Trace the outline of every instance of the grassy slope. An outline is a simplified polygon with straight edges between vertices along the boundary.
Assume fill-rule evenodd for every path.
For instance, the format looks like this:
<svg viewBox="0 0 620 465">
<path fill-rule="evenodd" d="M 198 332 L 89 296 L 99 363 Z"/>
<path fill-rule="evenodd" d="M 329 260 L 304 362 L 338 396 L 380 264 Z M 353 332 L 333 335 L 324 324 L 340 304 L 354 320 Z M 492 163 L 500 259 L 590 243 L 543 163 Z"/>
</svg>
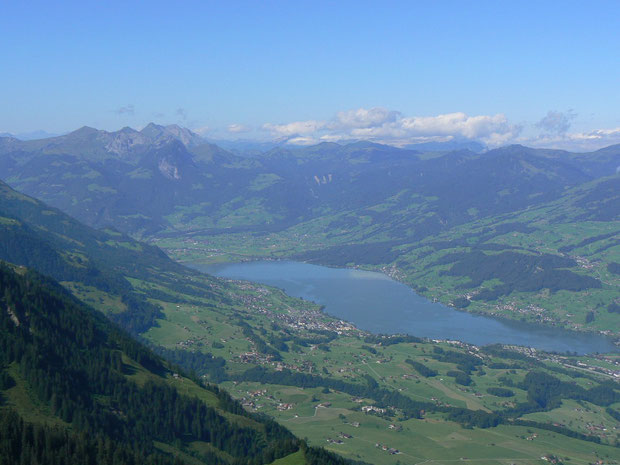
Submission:
<svg viewBox="0 0 620 465">
<path fill-rule="evenodd" d="M 291 257 L 340 266 L 359 266 L 385 272 L 411 286 L 420 293 L 448 304 L 461 297 L 497 286 L 501 281 L 488 281 L 474 287 L 467 285 L 469 278 L 444 274 L 454 263 L 436 264 L 439 259 L 453 252 L 468 252 L 485 247 L 487 256 L 511 251 L 527 255 L 545 254 L 573 259 L 576 265 L 568 269 L 580 276 L 589 276 L 601 282 L 601 288 L 592 288 L 579 292 L 564 290 L 553 292 L 543 289 L 533 292 L 516 291 L 490 300 L 471 300 L 467 310 L 585 330 L 603 331 L 616 336 L 620 334 L 620 314 L 607 312 L 609 305 L 620 298 L 620 276 L 610 273 L 607 268 L 610 263 L 620 263 L 620 219 L 612 204 L 618 205 L 617 198 L 609 198 L 607 206 L 601 207 L 600 201 L 588 199 L 604 183 L 618 184 L 618 177 L 581 186 L 568 191 L 559 199 L 536 207 L 462 224 L 434 236 L 414 242 L 401 241 L 387 246 L 381 245 L 393 239 L 389 232 L 394 225 L 374 223 L 369 217 L 367 222 L 355 211 L 319 218 L 292 227 L 282 232 L 259 235 L 245 233 L 169 238 L 153 241 L 180 261 L 197 261 L 213 263 L 261 258 L 284 258 Z M 332 223 L 353 217 L 365 224 L 331 229 Z M 372 207 L 377 211 L 387 211 L 393 206 L 388 202 Z M 356 252 L 346 248 L 353 244 L 365 244 L 369 246 Z M 382 249 L 378 258 L 369 263 L 368 257 L 374 250 Z M 612 217 L 603 217 L 601 213 L 607 207 Z M 586 323 L 586 315 L 593 312 L 594 320 Z M 400 218 L 393 211 L 391 217 Z M 344 258 L 335 258 L 343 252 Z"/>
<path fill-rule="evenodd" d="M 481 430 L 467 430 L 436 415 L 424 419 L 402 421 L 403 432 L 390 431 L 389 424 L 399 422 L 394 418 L 380 418 L 359 412 L 360 405 L 347 394 L 336 392 L 324 393 L 321 388 L 303 388 L 247 382 L 238 383 L 224 382 L 224 386 L 237 398 L 253 403 L 250 410 L 272 415 L 301 437 L 308 437 L 311 444 L 320 445 L 351 458 L 378 463 L 395 463 L 405 455 L 391 455 L 375 448 L 375 443 L 387 444 L 423 461 L 445 459 L 447 448 L 456 457 L 475 457 L 495 460 L 499 463 L 507 463 L 499 459 L 520 459 L 527 463 L 535 463 L 543 452 L 571 457 L 575 463 L 587 463 L 593 451 L 604 457 L 617 455 L 617 449 L 568 438 L 563 435 L 530 428 L 539 435 L 534 441 L 527 440 L 529 428 L 504 426 Z M 334 379 L 357 383 L 367 373 L 384 386 L 396 390 L 416 400 L 428 401 L 473 409 L 496 411 L 508 407 L 507 402 L 524 402 L 528 396 L 522 389 L 513 388 L 516 397 L 505 399 L 486 394 L 486 388 L 503 385 L 500 378 L 507 376 L 518 383 L 530 368 L 516 370 L 484 368 L 485 375 L 472 375 L 475 385 L 466 387 L 457 384 L 446 373 L 456 368 L 456 364 L 439 362 L 429 357 L 434 343 L 398 344 L 386 347 L 374 346 L 378 353 L 374 355 L 363 349 L 364 341 L 352 333 L 347 337 L 340 337 L 329 343 L 329 352 L 309 347 L 299 347 L 297 351 L 282 352 L 282 365 L 304 373 L 317 373 Z M 245 339 L 234 322 L 226 322 L 223 315 L 202 311 L 197 307 L 180 305 L 170 309 L 169 320 L 145 335 L 150 339 L 164 344 L 171 348 L 201 340 L 204 345 L 191 345 L 192 350 L 203 350 L 226 358 L 228 372 L 233 375 L 258 364 L 273 368 L 278 364 L 269 360 L 242 362 L 240 355 L 256 348 L 251 341 Z M 595 418 L 607 428 L 607 432 L 598 432 L 605 443 L 618 441 L 617 430 L 620 425 L 599 407 L 587 402 L 576 403 L 568 400 L 557 410 L 525 417 L 544 422 L 559 422 L 576 431 L 590 434 L 587 427 Z M 274 330 L 272 313 L 264 313 L 275 303 L 268 293 L 264 299 L 253 302 L 254 308 L 249 308 L 242 317 L 267 341 L 273 336 L 287 337 L 283 329 L 297 335 L 312 335 L 303 331 L 294 332 L 284 324 Z M 403 361 L 408 358 L 416 360 L 440 372 L 436 378 L 423 378 Z M 585 359 L 566 357 L 547 362 L 550 367 L 565 367 Z M 338 439 L 340 432 L 353 434 L 354 440 L 343 439 L 343 444 L 328 443 L 326 439 Z M 617 368 L 618 358 L 599 359 L 599 364 Z M 331 401 L 332 407 L 315 409 L 317 403 Z M 281 410 L 277 407 L 284 402 L 294 404 L 290 410 Z M 339 415 L 345 415 L 346 423 L 361 422 L 359 429 L 344 423 Z M 572 416 L 576 407 L 586 411 L 577 419 Z M 583 378 L 584 388 L 596 381 Z M 212 347 L 211 342 L 215 339 L 222 344 L 217 348 Z M 495 357 L 485 363 L 508 361 Z M 361 405 L 371 405 L 375 401 L 366 398 Z M 567 381 L 572 377 L 549 372 Z M 200 325 L 193 321 L 192 316 L 198 317 Z M 490 446 L 501 441 L 503 447 Z M 255 291 L 264 286 L 251 285 Z"/>
</svg>

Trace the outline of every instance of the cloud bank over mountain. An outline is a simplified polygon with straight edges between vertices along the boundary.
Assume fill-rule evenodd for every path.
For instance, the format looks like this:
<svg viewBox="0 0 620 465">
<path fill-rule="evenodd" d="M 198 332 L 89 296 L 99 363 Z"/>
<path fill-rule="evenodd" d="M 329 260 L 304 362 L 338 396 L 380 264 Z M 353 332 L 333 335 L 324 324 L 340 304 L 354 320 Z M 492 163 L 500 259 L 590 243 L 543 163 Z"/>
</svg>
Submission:
<svg viewBox="0 0 620 465">
<path fill-rule="evenodd" d="M 324 142 L 344 143 L 363 140 L 400 147 L 406 147 L 417 144 L 450 143 L 444 147 L 467 147 L 471 142 L 490 149 L 512 144 L 520 144 L 537 148 L 561 149 L 571 151 L 591 151 L 620 143 L 620 127 L 604 128 L 575 128 L 579 115 L 572 110 L 563 111 L 551 110 L 535 122 L 523 121 L 519 122 L 511 121 L 504 113 L 473 115 L 462 112 L 456 112 L 434 115 L 420 115 L 408 116 L 399 111 L 382 107 L 360 108 L 336 112 L 330 119 L 312 119 L 279 123 L 270 122 L 252 125 L 236 121 L 223 126 L 200 125 L 189 123 L 166 127 L 191 127 L 195 135 L 217 143 L 241 141 L 256 145 L 266 144 L 270 146 L 282 144 L 301 145 L 312 145 Z M 48 137 L 52 135 L 42 131 L 14 135 L 0 131 L 0 136 L 13 136 L 24 140 Z M 135 111 L 134 105 L 128 104 L 117 108 L 116 113 L 126 115 Z M 175 118 L 187 118 L 187 112 L 182 108 L 177 108 Z"/>
<path fill-rule="evenodd" d="M 620 142 L 620 128 L 605 128 L 582 132 L 571 132 L 572 121 L 578 116 L 571 110 L 566 112 L 550 111 L 536 123 L 513 123 L 502 113 L 490 115 L 469 115 L 463 112 L 458 112 L 427 116 L 407 116 L 398 111 L 380 107 L 357 109 L 339 112 L 330 120 L 315 120 L 295 121 L 287 123 L 264 123 L 260 129 L 270 137 L 276 139 L 286 139 L 289 144 L 308 145 L 324 142 L 336 142 L 352 140 L 368 140 L 398 146 L 428 142 L 442 142 L 456 140 L 468 140 L 481 142 L 491 148 L 513 143 L 518 143 L 532 146 L 580 150 L 591 150 Z"/>
<path fill-rule="evenodd" d="M 461 112 L 428 116 L 406 116 L 399 112 L 379 107 L 369 109 L 363 108 L 339 112 L 333 119 L 325 121 L 315 120 L 299 121 L 283 124 L 266 123 L 261 128 L 275 138 L 282 137 L 291 137 L 290 143 L 311 144 L 326 141 L 340 141 L 354 139 L 363 139 L 396 145 L 404 145 L 419 142 L 450 140 L 456 138 L 479 140 L 490 146 L 501 145 L 518 136 L 521 131 L 520 125 L 510 124 L 504 114 L 471 116 Z"/>
</svg>

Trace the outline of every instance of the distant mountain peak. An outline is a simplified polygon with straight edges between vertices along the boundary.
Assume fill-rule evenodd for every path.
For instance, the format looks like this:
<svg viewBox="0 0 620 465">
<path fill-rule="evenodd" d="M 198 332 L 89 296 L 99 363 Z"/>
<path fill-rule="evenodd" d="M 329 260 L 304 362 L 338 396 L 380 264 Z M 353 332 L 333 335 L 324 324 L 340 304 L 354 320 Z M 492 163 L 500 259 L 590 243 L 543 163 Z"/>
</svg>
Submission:
<svg viewBox="0 0 620 465">
<path fill-rule="evenodd" d="M 112 132 L 101 130 L 88 126 L 84 126 L 65 135 L 32 141 L 33 145 L 25 141 L 26 146 L 32 147 L 43 153 L 70 154 L 84 158 L 101 160 L 112 157 L 120 157 L 127 160 L 140 156 L 150 149 L 159 147 L 163 144 L 175 139 L 187 147 L 201 145 L 207 143 L 202 138 L 188 129 L 175 124 L 166 126 L 150 123 L 140 131 L 127 126 Z M 21 143 L 19 139 L 6 139 L 3 144 L 14 143 Z"/>
<path fill-rule="evenodd" d="M 171 137 L 181 141 L 185 146 L 193 146 L 205 143 L 205 141 L 202 137 L 188 129 L 175 124 L 171 124 L 166 126 L 159 125 L 151 122 L 139 132 L 153 141 L 163 138 L 167 138 Z"/>
<path fill-rule="evenodd" d="M 66 137 L 77 136 L 82 136 L 95 135 L 99 133 L 101 131 L 94 128 L 87 126 L 82 126 L 82 127 L 78 129 L 67 134 Z"/>
<path fill-rule="evenodd" d="M 136 130 L 128 126 L 126 126 L 117 131 L 119 133 L 131 134 L 138 133 Z"/>
<path fill-rule="evenodd" d="M 365 140 L 358 140 L 360 141 L 351 142 L 345 145 L 346 147 L 363 148 L 383 148 L 388 147 L 384 144 L 381 144 L 376 142 Z M 392 148 L 390 145 L 389 147 Z"/>
<path fill-rule="evenodd" d="M 511 144 L 511 145 L 500 147 L 490 150 L 485 153 L 485 156 L 512 155 L 518 155 L 535 154 L 537 150 L 536 149 L 519 144 Z"/>
<path fill-rule="evenodd" d="M 154 129 L 163 129 L 163 125 L 159 125 L 153 122 L 150 122 L 140 131 L 143 132 Z"/>
</svg>

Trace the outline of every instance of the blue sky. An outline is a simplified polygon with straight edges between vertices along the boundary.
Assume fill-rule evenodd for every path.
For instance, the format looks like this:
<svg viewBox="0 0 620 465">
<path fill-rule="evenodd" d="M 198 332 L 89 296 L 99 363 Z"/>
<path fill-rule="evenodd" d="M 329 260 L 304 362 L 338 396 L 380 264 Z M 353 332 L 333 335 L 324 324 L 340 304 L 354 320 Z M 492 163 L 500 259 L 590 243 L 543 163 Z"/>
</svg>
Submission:
<svg viewBox="0 0 620 465">
<path fill-rule="evenodd" d="M 454 137 L 482 140 L 492 146 L 513 142 L 582 148 L 620 142 L 620 1 L 488 2 L 484 1 L 330 2 L 136 2 L 124 1 L 36 2 L 7 0 L 2 3 L 0 19 L 0 132 L 21 133 L 40 129 L 62 133 L 86 125 L 113 131 L 126 125 L 139 128 L 150 121 L 180 124 L 215 138 L 259 138 L 294 137 L 300 143 L 363 137 L 397 144 Z"/>
</svg>

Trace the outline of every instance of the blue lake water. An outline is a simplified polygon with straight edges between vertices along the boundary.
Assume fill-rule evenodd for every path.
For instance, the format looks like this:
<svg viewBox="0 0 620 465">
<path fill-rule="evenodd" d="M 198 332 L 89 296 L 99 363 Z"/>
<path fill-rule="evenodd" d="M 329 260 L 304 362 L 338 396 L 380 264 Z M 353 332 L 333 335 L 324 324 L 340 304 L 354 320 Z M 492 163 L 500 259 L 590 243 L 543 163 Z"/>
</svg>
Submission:
<svg viewBox="0 0 620 465">
<path fill-rule="evenodd" d="M 279 287 L 290 295 L 312 301 L 324 306 L 328 314 L 354 323 L 357 327 L 375 333 L 405 333 L 426 338 L 459 340 L 478 345 L 498 343 L 526 346 L 549 351 L 587 353 L 619 351 L 610 340 L 600 335 L 579 333 L 550 327 L 470 314 L 438 303 L 434 303 L 416 294 L 411 288 L 380 273 L 350 269 L 331 268 L 292 261 L 261 261 L 240 263 L 211 265 L 189 264 L 195 269 L 224 278 L 253 281 Z"/>
</svg>

